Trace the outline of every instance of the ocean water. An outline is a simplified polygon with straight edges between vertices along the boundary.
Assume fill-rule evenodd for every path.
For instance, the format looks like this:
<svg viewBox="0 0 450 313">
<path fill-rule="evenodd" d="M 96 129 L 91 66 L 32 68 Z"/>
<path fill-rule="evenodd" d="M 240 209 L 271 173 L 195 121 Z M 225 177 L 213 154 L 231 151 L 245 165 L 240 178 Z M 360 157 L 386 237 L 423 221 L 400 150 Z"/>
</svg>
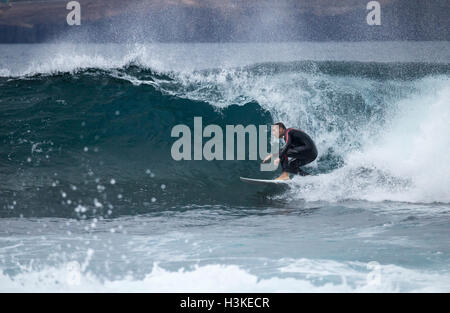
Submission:
<svg viewBox="0 0 450 313">
<path fill-rule="evenodd" d="M 79 44 L 0 45 L 0 291 L 63 291 L 240 292 L 450 292 L 450 44 L 446 42 L 364 42 L 354 43 L 214 44 L 151 44 L 115 45 Z M 272 178 L 279 172 L 260 173 L 258 161 L 174 161 L 171 157 L 171 128 L 178 124 L 193 125 L 194 116 L 201 116 L 204 124 L 268 125 L 276 121 L 304 129 L 316 142 L 320 157 L 305 168 L 315 175 L 295 178 L 289 187 L 276 189 L 240 183 L 238 176 Z"/>
</svg>

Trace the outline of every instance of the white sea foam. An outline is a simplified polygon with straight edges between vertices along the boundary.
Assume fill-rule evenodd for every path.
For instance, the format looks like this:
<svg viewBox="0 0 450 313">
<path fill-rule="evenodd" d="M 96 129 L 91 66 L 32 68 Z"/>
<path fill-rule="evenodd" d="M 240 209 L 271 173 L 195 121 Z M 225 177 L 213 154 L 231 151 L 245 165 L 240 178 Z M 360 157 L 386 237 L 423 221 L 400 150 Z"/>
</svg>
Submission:
<svg viewBox="0 0 450 313">
<path fill-rule="evenodd" d="M 150 273 L 141 278 L 134 278 L 130 276 L 115 280 L 100 278 L 87 271 L 83 270 L 83 266 L 74 261 L 63 264 L 58 267 L 47 267 L 41 270 L 25 270 L 14 276 L 0 274 L 0 292 L 180 292 L 448 292 L 450 288 L 450 274 L 416 271 L 392 265 L 382 265 L 372 262 L 368 264 L 354 262 L 350 263 L 342 263 L 334 261 L 301 259 L 298 260 L 289 260 L 289 264 L 279 269 L 279 274 L 266 278 L 262 278 L 236 265 L 212 264 L 174 271 L 165 270 L 155 263 Z"/>
<path fill-rule="evenodd" d="M 350 151 L 345 155 L 345 165 L 341 168 L 327 174 L 322 174 L 315 177 L 304 177 L 296 179 L 297 186 L 289 193 L 289 197 L 302 198 L 309 200 L 322 200 L 337 201 L 345 199 L 362 199 L 372 201 L 382 201 L 386 200 L 410 202 L 421 202 L 425 203 L 440 202 L 446 203 L 450 202 L 450 135 L 450 108 L 449 104 L 450 92 L 450 82 L 447 77 L 419 80 L 421 92 L 396 103 L 396 109 L 392 114 L 388 123 L 384 124 L 384 129 L 375 136 L 366 138 L 361 149 Z"/>
</svg>

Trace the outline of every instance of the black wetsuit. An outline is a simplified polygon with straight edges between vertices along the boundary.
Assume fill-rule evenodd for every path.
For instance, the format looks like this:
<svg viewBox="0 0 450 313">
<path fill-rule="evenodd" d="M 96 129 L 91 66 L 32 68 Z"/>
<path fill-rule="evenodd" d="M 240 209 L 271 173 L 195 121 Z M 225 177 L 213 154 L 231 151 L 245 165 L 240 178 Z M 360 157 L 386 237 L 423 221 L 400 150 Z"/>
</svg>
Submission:
<svg viewBox="0 0 450 313">
<path fill-rule="evenodd" d="M 279 156 L 282 169 L 284 172 L 288 172 L 293 174 L 308 175 L 308 174 L 300 169 L 300 166 L 310 163 L 316 159 L 318 155 L 317 149 L 313 141 L 306 133 L 302 131 L 297 129 L 290 128 L 285 131 L 284 137 L 286 144 L 280 150 Z"/>
</svg>

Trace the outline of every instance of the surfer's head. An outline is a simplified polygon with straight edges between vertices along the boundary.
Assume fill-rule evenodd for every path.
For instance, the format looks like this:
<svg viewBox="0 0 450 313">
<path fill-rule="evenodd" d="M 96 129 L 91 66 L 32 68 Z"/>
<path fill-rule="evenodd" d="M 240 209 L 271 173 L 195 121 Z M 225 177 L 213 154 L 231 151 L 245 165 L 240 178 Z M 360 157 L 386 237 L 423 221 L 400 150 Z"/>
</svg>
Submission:
<svg viewBox="0 0 450 313">
<path fill-rule="evenodd" d="M 276 122 L 272 127 L 272 135 L 277 138 L 279 138 L 283 137 L 286 130 L 286 128 L 284 124 L 280 122 Z"/>
</svg>

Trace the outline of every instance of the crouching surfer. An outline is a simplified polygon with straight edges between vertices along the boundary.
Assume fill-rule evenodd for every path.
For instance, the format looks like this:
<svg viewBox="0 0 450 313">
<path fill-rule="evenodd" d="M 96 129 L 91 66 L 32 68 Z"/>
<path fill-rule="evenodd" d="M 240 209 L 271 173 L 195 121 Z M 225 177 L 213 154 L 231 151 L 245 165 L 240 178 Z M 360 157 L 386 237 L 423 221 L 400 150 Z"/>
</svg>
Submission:
<svg viewBox="0 0 450 313">
<path fill-rule="evenodd" d="M 300 168 L 300 167 L 312 162 L 317 158 L 318 154 L 314 141 L 304 132 L 300 130 L 292 128 L 287 129 L 283 123 L 279 122 L 272 126 L 272 135 L 277 138 L 283 138 L 286 144 L 280 149 L 278 158 L 273 161 L 277 167 L 279 163 L 281 163 L 282 173 L 276 180 L 290 180 L 289 174 L 309 175 Z M 269 154 L 263 161 L 264 164 L 269 161 L 273 156 L 273 154 Z"/>
</svg>

